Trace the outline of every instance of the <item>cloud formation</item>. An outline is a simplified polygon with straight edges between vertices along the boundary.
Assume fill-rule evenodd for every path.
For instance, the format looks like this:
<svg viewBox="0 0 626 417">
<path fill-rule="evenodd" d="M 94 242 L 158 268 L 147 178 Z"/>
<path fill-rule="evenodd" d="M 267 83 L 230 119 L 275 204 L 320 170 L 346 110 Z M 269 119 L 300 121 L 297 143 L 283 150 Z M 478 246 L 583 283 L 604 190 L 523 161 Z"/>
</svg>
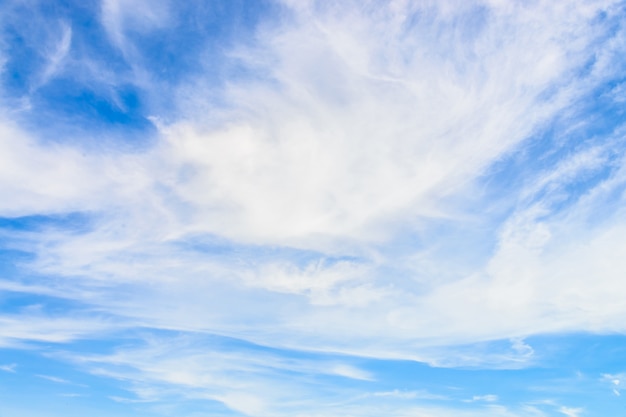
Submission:
<svg viewBox="0 0 626 417">
<path fill-rule="evenodd" d="M 607 333 L 624 331 L 623 243 L 624 130 L 614 113 L 621 103 L 624 42 L 622 3 L 618 1 L 573 2 L 445 1 L 340 2 L 284 1 L 270 4 L 273 15 L 238 42 L 222 33 L 223 49 L 216 53 L 215 42 L 186 39 L 194 52 L 194 69 L 164 76 L 165 57 L 190 18 L 171 2 L 105 0 L 94 7 L 102 53 L 86 47 L 87 32 L 67 17 L 49 22 L 30 37 L 32 58 L 24 88 L 3 78 L 0 118 L 0 215 L 14 223 L 2 230 L 2 246 L 29 257 L 0 279 L 0 288 L 16 297 L 53 298 L 62 308 L 11 305 L 1 312 L 0 345 L 8 347 L 118 337 L 131 333 L 146 343 L 142 348 L 119 346 L 109 355 L 74 355 L 86 370 L 130 382 L 138 401 L 157 399 L 175 387 L 176 395 L 213 401 L 244 415 L 282 415 L 302 409 L 301 398 L 309 394 L 343 406 L 341 415 L 452 415 L 444 406 L 395 408 L 393 400 L 428 400 L 415 391 L 387 387 L 366 398 L 382 401 L 373 412 L 329 394 L 315 385 L 326 378 L 345 378 L 356 384 L 374 383 L 376 374 L 344 359 L 284 360 L 287 351 L 387 360 L 415 360 L 443 367 L 522 368 L 537 360 L 534 348 L 523 340 L 534 335 L 585 331 Z M 73 96 L 78 109 L 91 109 L 112 125 L 125 121 L 150 138 L 133 146 L 123 130 L 97 131 L 61 120 L 72 136 L 50 138 L 37 117 L 66 85 L 89 93 Z M 224 346 L 204 352 L 202 343 L 169 337 L 152 338 L 163 331 L 208 337 L 228 337 L 274 353 L 252 355 Z M 483 407 L 466 415 L 545 415 L 537 409 L 499 406 L 500 395 L 482 393 L 463 396 Z M 11 48 L 1 45 L 3 76 L 20 65 Z M 557 405 L 550 410 L 569 416 L 581 415 L 580 408 Z M 3 6 L 14 16 L 20 16 L 20 1 Z M 349 398 L 364 398 L 354 386 L 341 392 Z M 329 408 L 320 408 L 303 415 L 329 415 Z M 283 382 L 288 373 L 298 374 L 293 385 Z M 16 113 L 10 107 L 18 101 L 28 103 Z M 0 24 L 25 38 L 3 18 Z M 495 349 L 489 344 L 504 340 L 506 347 Z M 428 399 L 443 402 L 443 393 Z"/>
</svg>

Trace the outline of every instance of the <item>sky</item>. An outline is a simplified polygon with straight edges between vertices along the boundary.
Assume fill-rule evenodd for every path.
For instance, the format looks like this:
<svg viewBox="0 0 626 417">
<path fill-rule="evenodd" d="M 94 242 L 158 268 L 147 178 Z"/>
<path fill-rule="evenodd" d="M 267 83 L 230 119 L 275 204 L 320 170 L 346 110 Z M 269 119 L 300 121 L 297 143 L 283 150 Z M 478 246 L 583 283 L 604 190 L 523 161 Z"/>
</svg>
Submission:
<svg viewBox="0 0 626 417">
<path fill-rule="evenodd" d="M 623 415 L 626 403 L 626 3 L 622 0 L 187 0 L 0 0 L 0 417 L 581 417 Z"/>
</svg>

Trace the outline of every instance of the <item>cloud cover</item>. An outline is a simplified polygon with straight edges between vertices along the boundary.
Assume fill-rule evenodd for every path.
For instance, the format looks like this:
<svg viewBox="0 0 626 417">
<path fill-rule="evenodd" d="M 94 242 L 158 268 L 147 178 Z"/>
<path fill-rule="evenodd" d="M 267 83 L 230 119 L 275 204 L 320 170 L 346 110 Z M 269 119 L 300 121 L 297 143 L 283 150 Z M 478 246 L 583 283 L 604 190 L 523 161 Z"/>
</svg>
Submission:
<svg viewBox="0 0 626 417">
<path fill-rule="evenodd" d="M 42 59 L 20 96 L 4 77 L 0 132 L 0 214 L 18 222 L 35 215 L 53 220 L 3 230 L 3 246 L 32 255 L 19 274 L 3 277 L 2 286 L 13 293 L 60 298 L 82 312 L 86 322 L 23 310 L 1 315 L 9 330 L 0 340 L 63 341 L 138 328 L 227 336 L 268 347 L 442 363 L 442 353 L 458 345 L 568 331 L 623 332 L 625 286 L 621 285 L 624 167 L 623 128 L 610 110 L 619 105 L 624 49 L 623 4 L 617 1 L 558 3 L 545 1 L 415 2 L 273 2 L 271 15 L 238 43 L 229 38 L 218 65 L 209 44 L 194 59 L 195 70 L 167 79 L 150 58 L 150 39 L 174 37 L 184 19 L 171 2 L 104 1 L 94 14 L 113 56 L 125 70 L 114 76 L 94 52 L 78 49 L 80 32 L 67 21 L 41 18 L 56 40 L 32 46 Z M 143 117 L 153 123 L 153 140 L 129 149 L 124 134 L 113 130 L 102 146 L 88 138 L 97 132 L 85 127 L 77 137 L 49 139 L 35 121 L 47 93 L 60 80 L 74 77 L 120 112 L 129 111 L 128 91 L 139 91 L 146 102 Z M 222 383 L 209 397 L 250 416 L 274 411 L 268 403 L 284 400 L 263 390 L 262 377 L 246 401 Z M 466 363 L 516 367 L 531 355 L 515 341 L 505 355 L 469 354 Z M 125 361 L 154 380 L 186 385 L 174 376 L 145 368 L 144 354 L 121 353 L 105 361 Z M 369 374 L 340 363 L 328 372 L 350 377 Z M 212 383 L 198 381 L 198 366 L 190 366 L 188 378 L 209 391 Z M 5 75 L 15 59 L 10 48 L 3 48 Z M 22 2 L 12 1 L 3 7 L 17 16 Z M 561 414 L 578 415 L 577 408 L 561 406 Z M 16 112 L 9 107 L 17 101 L 31 104 Z M 514 415 L 508 411 L 491 407 L 493 415 Z M 291 369 L 305 374 L 302 365 L 289 363 Z M 162 354 L 175 361 L 177 349 Z"/>
</svg>

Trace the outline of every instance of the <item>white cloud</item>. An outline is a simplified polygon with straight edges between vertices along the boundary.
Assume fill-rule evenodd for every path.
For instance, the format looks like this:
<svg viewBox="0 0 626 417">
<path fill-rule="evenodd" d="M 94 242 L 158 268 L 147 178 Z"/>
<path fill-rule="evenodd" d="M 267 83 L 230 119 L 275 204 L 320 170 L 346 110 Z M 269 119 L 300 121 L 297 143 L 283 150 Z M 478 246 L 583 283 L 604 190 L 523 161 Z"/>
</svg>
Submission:
<svg viewBox="0 0 626 417">
<path fill-rule="evenodd" d="M 332 367 L 330 371 L 334 374 L 348 378 L 360 380 L 372 381 L 374 379 L 370 373 L 349 365 L 340 364 Z"/>
<path fill-rule="evenodd" d="M 483 395 L 473 396 L 471 400 L 468 401 L 473 402 L 477 402 L 475 401 L 484 402 L 494 402 L 498 401 L 498 396 L 493 394 L 485 394 L 487 395 Z"/>
<path fill-rule="evenodd" d="M 592 29 L 584 23 L 590 10 L 583 8 L 570 15 L 578 24 L 554 18 L 559 9 L 542 3 L 537 10 L 507 6 L 488 11 L 494 17 L 475 27 L 464 27 L 459 18 L 465 13 L 480 15 L 480 9 L 464 8 L 456 12 L 443 6 L 424 7 L 434 16 L 406 29 L 411 10 L 385 10 L 373 15 L 353 11 L 357 8 L 335 5 L 321 12 L 305 9 L 297 18 L 298 26 L 275 29 L 261 35 L 262 49 L 240 51 L 243 61 L 250 61 L 275 84 L 232 84 L 229 98 L 242 114 L 222 129 L 212 129 L 187 121 L 166 128 L 167 146 L 162 150 L 189 174 L 172 178 L 169 184 L 179 196 L 196 208 L 201 219 L 191 227 L 244 241 L 325 247 L 341 240 L 381 241 L 418 216 L 447 216 L 440 199 L 458 191 L 504 153 L 510 151 L 588 86 L 574 83 L 573 71 L 584 62 L 586 37 Z M 433 38 L 429 33 L 467 32 L 467 39 Z M 539 25 L 546 30 L 527 32 L 527 25 Z M 558 92 L 548 99 L 543 97 L 548 90 Z"/>
<path fill-rule="evenodd" d="M 51 381 L 56 383 L 65 384 L 71 384 L 71 382 L 65 379 L 53 376 L 47 375 L 36 375 L 37 377 Z"/>
<path fill-rule="evenodd" d="M 626 379 L 626 375 L 622 374 L 602 374 L 602 381 L 610 384 L 612 391 L 615 396 L 621 396 L 621 392 L 624 388 L 622 382 Z"/>
<path fill-rule="evenodd" d="M 369 395 L 376 397 L 382 397 L 395 398 L 405 400 L 412 400 L 416 399 L 423 400 L 445 400 L 449 398 L 441 395 L 434 394 L 424 391 L 408 391 L 396 389 L 392 391 L 383 391 L 375 392 Z"/>
<path fill-rule="evenodd" d="M 129 30 L 140 32 L 148 31 L 165 26 L 169 21 L 169 15 L 168 10 L 169 4 L 169 0 L 158 0 L 154 1 L 142 0 L 103 0 L 101 8 L 101 21 L 113 43 L 125 53 L 129 53 L 128 47 L 131 47 L 125 33 Z"/>
<path fill-rule="evenodd" d="M 26 314 L 2 314 L 0 318 L 0 324 L 3 330 L 0 340 L 0 347 L 12 347 L 23 346 L 25 342 L 41 342 L 62 343 L 86 337 L 92 337 L 103 334 L 118 327 L 114 321 L 96 317 L 50 317 L 42 315 Z"/>
<path fill-rule="evenodd" d="M 64 63 L 70 51 L 72 38 L 72 28 L 66 24 L 62 23 L 60 26 L 60 36 L 57 42 L 52 46 L 43 51 L 46 62 L 40 75 L 35 83 L 30 88 L 31 95 L 33 92 L 47 83 L 56 75 L 60 72 Z"/>
<path fill-rule="evenodd" d="M 126 155 L 119 151 L 113 150 L 100 154 L 93 148 L 86 146 L 82 148 L 50 141 L 43 142 L 4 118 L 0 118 L 0 195 L 4 196 L 0 203 L 0 215 L 10 217 L 72 213 L 73 212 L 110 212 L 120 208 L 128 215 L 134 210 L 133 201 L 137 193 L 149 192 L 153 181 L 146 176 L 145 160 L 135 155 Z"/>
<path fill-rule="evenodd" d="M 66 354 L 68 360 L 74 361 L 95 374 L 118 379 L 135 396 L 113 399 L 118 402 L 139 403 L 159 403 L 165 398 L 217 401 L 230 409 L 246 415 L 294 416 L 330 416 L 349 415 L 363 417 L 373 417 L 381 415 L 445 417 L 455 415 L 468 416 L 518 417 L 547 415 L 537 410 L 530 412 L 524 407 L 517 409 L 491 404 L 498 400 L 495 395 L 476 396 L 473 400 L 474 404 L 466 404 L 460 409 L 450 397 L 419 390 L 407 390 L 377 391 L 365 394 L 342 381 L 336 384 L 325 379 L 330 375 L 338 375 L 362 379 L 365 373 L 352 365 L 332 363 L 320 356 L 307 359 L 289 359 L 282 353 L 273 353 L 259 347 L 249 348 L 236 345 L 224 345 L 216 341 L 204 343 L 196 336 L 176 336 L 146 337 L 147 345 L 133 348 L 128 346 L 119 348 L 112 355 L 78 355 L 74 352 Z M 443 405 L 427 405 L 443 401 Z"/>
<path fill-rule="evenodd" d="M 89 232 L 49 228 L 41 232 L 14 232 L 15 243 L 38 254 L 32 270 L 58 279 L 31 285 L 0 282 L 16 291 L 58 295 L 84 302 L 117 320 L 2 316 L 3 345 L 27 341 L 66 342 L 116 328 L 140 326 L 232 336 L 269 346 L 426 361 L 443 366 L 519 367 L 532 362 L 534 350 L 520 339 L 529 334 L 567 330 L 622 331 L 626 287 L 620 286 L 626 228 L 620 208 L 591 223 L 590 215 L 624 184 L 624 173 L 619 169 L 563 212 L 554 209 L 553 200 L 535 201 L 544 190 L 563 192 L 572 180 L 608 162 L 609 147 L 591 147 L 562 160 L 550 171 L 507 193 L 512 212 L 505 220 L 478 191 L 478 180 L 490 166 L 526 144 L 530 137 L 610 75 L 611 66 L 602 60 L 589 77 L 579 74 L 592 57 L 621 47 L 603 43 L 604 30 L 592 22 L 599 11 L 611 11 L 612 2 L 581 2 L 574 8 L 550 1 L 521 4 L 496 1 L 459 6 L 458 2 L 390 3 L 389 8 L 354 8 L 353 4 L 325 6 L 299 2 L 292 5 L 295 22 L 261 30 L 257 45 L 242 47 L 231 54 L 262 75 L 254 80 L 231 80 L 224 98 L 235 110 L 220 109 L 220 122 L 204 122 L 206 106 L 187 113 L 184 118 L 161 126 L 157 146 L 131 155 L 41 143 L 8 122 L 0 123 L 0 214 L 10 216 L 86 211 L 93 216 Z M 136 383 L 132 388 L 141 401 L 158 397 L 160 386 L 178 386 L 183 397 L 211 399 L 248 414 L 259 415 L 312 389 L 304 381 L 297 388 L 274 377 L 276 373 L 291 371 L 369 381 L 376 376 L 348 363 L 264 360 L 217 352 L 168 350 L 167 340 L 158 342 L 164 347 L 123 351 L 108 357 L 82 359 L 85 363 L 103 365 L 100 373 Z M 166 2 L 149 9 L 144 2 L 104 1 L 101 16 L 110 36 L 130 61 L 137 59 L 126 30 L 135 23 L 144 31 L 167 24 Z M 488 241 L 467 269 L 453 265 L 446 250 L 436 250 L 425 231 L 438 235 L 437 242 L 453 240 L 468 218 L 475 219 L 475 241 Z M 464 414 L 445 409 L 409 408 L 390 415 L 528 416 L 494 405 Z M 51 77 L 67 54 L 71 39 L 69 27 L 50 59 Z M 511 346 L 498 353 L 481 351 L 474 343 L 511 337 Z M 180 90 L 196 92 L 189 102 L 202 103 L 207 93 L 196 79 Z M 208 236 L 228 246 L 224 254 L 201 241 Z M 457 344 L 468 344 L 453 361 L 442 357 Z M 455 203 L 472 200 L 474 213 Z M 430 232 L 430 222 L 452 226 Z M 355 406 L 353 415 L 377 415 Z M 579 415 L 578 409 L 561 408 L 569 416 Z M 473 400 L 496 400 L 491 396 L 477 396 Z M 326 409 L 309 415 L 330 415 Z"/>
<path fill-rule="evenodd" d="M 217 401 L 229 408 L 250 415 L 268 414 L 277 415 L 302 402 L 313 404 L 319 395 L 337 400 L 351 392 L 337 384 L 337 392 L 331 395 L 320 389 L 317 379 L 332 376 L 369 381 L 373 376 L 355 366 L 335 360 L 289 358 L 273 352 L 261 350 L 257 347 L 222 345 L 223 341 L 210 338 L 203 340 L 196 336 L 189 335 L 184 337 L 147 337 L 145 346 L 134 348 L 119 348 L 116 353 L 109 355 L 77 355 L 69 352 L 66 359 L 79 364 L 95 374 L 120 379 L 137 398 L 114 398 L 118 402 L 159 402 L 165 393 L 187 399 Z"/>
<path fill-rule="evenodd" d="M 560 407 L 559 412 L 569 417 L 579 417 L 583 411 L 581 408 L 580 408 Z"/>
</svg>

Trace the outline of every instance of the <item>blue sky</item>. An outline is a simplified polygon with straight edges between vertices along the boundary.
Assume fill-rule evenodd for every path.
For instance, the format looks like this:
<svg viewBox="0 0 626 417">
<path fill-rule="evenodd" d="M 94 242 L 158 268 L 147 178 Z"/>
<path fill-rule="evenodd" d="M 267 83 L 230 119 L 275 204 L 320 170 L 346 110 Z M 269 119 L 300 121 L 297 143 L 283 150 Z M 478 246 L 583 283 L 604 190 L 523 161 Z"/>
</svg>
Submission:
<svg viewBox="0 0 626 417">
<path fill-rule="evenodd" d="M 0 416 L 289 417 L 575 417 L 619 415 L 626 405 L 626 210 L 626 3 L 617 0 L 339 1 L 4 0 L 0 2 Z"/>
</svg>

